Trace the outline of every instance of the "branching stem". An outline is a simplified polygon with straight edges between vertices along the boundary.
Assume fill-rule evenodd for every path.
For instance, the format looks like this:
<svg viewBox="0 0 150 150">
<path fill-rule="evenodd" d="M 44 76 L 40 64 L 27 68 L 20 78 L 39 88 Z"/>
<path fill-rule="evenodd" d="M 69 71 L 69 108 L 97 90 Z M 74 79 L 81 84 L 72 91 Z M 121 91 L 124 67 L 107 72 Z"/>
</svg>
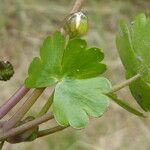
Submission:
<svg viewBox="0 0 150 150">
<path fill-rule="evenodd" d="M 9 137 L 12 136 L 17 135 L 15 134 L 19 134 L 27 130 L 31 129 L 31 128 L 36 126 L 49 120 L 53 118 L 53 115 L 52 115 L 48 113 L 49 114 L 46 114 L 38 118 L 37 118 L 34 120 L 24 124 L 18 127 L 11 129 L 7 132 L 2 131 L 0 134 L 0 140 L 4 140 Z M 139 75 L 136 75 L 120 84 L 119 84 L 113 87 L 115 87 L 115 90 L 112 90 L 111 92 L 107 93 L 108 94 L 112 94 L 112 92 L 112 91 L 116 92 L 117 91 L 124 87 L 129 85 L 131 83 L 137 80 L 142 76 L 138 74 Z M 50 133 L 52 132 L 50 131 L 52 129 L 49 129 L 47 130 L 48 132 L 46 135 L 46 131 L 43 131 L 43 132 L 46 136 L 49 132 Z M 57 127 L 55 130 L 56 133 L 57 129 Z M 60 128 L 62 127 L 58 128 L 58 131 Z M 54 133 L 53 131 L 52 134 L 53 133 Z"/>
<path fill-rule="evenodd" d="M 30 104 L 29 102 L 28 104 L 29 100 L 29 99 L 27 100 L 23 106 L 24 107 L 20 107 L 23 109 L 19 109 L 19 111 L 13 116 L 12 117 L 10 120 L 5 123 L 4 124 L 3 129 L 3 134 L 1 135 L 0 133 L 0 140 L 2 139 L 6 139 L 7 137 L 15 135 L 19 133 L 21 133 L 27 130 L 32 126 L 36 126 L 42 123 L 42 122 L 38 122 L 38 119 L 40 119 L 40 118 L 38 118 L 36 119 L 25 124 L 20 126 L 13 129 L 11 129 L 25 114 L 30 108 L 34 103 L 38 97 L 42 94 L 43 91 L 42 90 L 40 94 L 37 94 L 33 93 L 31 97 L 33 97 Z M 80 11 L 82 7 L 84 2 L 86 1 L 84 0 L 76 0 L 70 13 L 72 13 Z M 50 117 L 48 114 L 41 116 L 41 119 L 43 119 L 43 121 L 44 123 L 47 119 L 51 119 L 51 115 Z M 7 130 L 10 129 L 8 132 L 4 132 L 5 131 Z"/>
<path fill-rule="evenodd" d="M 110 93 L 113 93 L 120 90 L 121 89 L 127 86 L 131 83 L 141 78 L 143 76 L 140 74 L 138 74 L 134 76 L 133 77 L 128 79 L 129 80 L 126 80 L 123 82 L 119 84 L 115 85 Z"/>
<path fill-rule="evenodd" d="M 40 124 L 41 124 L 51 119 L 53 119 L 54 116 L 50 113 L 49 113 L 47 114 L 46 114 L 41 117 L 35 119 L 20 126 L 9 130 L 7 132 L 3 131 L 0 132 L 0 141 L 4 140 L 9 137 L 19 134 L 23 133 L 23 132 L 28 130 L 39 125 Z"/>
</svg>

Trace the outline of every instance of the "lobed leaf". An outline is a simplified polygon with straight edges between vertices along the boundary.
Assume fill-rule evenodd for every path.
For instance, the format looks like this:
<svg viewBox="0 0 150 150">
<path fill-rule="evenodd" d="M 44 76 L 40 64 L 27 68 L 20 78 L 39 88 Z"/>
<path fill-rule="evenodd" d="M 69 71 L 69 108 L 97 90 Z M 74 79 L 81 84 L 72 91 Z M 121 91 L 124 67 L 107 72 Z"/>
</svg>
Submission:
<svg viewBox="0 0 150 150">
<path fill-rule="evenodd" d="M 92 48 L 88 49 L 86 41 L 79 38 L 74 39 L 69 41 L 65 47 L 66 42 L 64 37 L 62 36 L 60 32 L 55 32 L 52 36 L 47 38 L 44 42 L 40 52 L 40 58 L 38 57 L 34 58 L 29 68 L 28 74 L 29 74 L 28 78 L 26 79 L 25 84 L 28 88 L 41 88 L 45 87 L 50 86 L 55 83 L 60 81 L 63 77 L 67 76 L 76 78 L 80 79 L 96 77 L 106 71 L 106 65 L 101 63 L 99 63 L 103 60 L 104 56 L 103 52 L 98 48 Z"/>
<path fill-rule="evenodd" d="M 65 38 L 58 31 L 49 37 L 45 40 L 40 52 L 40 58 L 38 57 L 34 58 L 29 68 L 29 75 L 25 82 L 25 85 L 30 88 L 40 88 L 50 86 L 55 83 L 56 85 L 53 101 L 53 109 L 55 118 L 59 124 L 65 126 L 70 125 L 75 128 L 83 128 L 88 123 L 89 119 L 88 115 L 92 116 L 97 117 L 101 116 L 107 109 L 109 104 L 108 97 L 104 94 L 109 91 L 110 91 L 111 87 L 109 82 L 107 79 L 98 77 L 97 76 L 103 73 L 106 69 L 106 65 L 101 63 L 104 57 L 103 52 L 98 48 L 87 48 L 87 44 L 86 41 L 79 38 L 75 38 L 66 42 Z"/>
<path fill-rule="evenodd" d="M 146 67 L 147 74 L 142 78 L 146 81 L 144 82 L 149 82 L 150 84 L 150 18 L 147 18 L 146 20 L 146 16 L 143 14 L 139 14 L 141 15 L 138 15 L 135 19 L 133 23 L 132 31 L 131 35 L 132 33 L 132 42 L 134 50 L 136 54 L 136 58 L 140 61 L 141 65 L 142 63 L 145 69 Z"/>
<path fill-rule="evenodd" d="M 63 59 L 62 63 L 63 73 L 66 75 L 64 76 L 69 76 L 74 77 L 80 79 L 95 77 L 101 74 L 106 71 L 106 65 L 101 63 L 100 62 L 104 59 L 104 55 L 102 51 L 98 48 L 93 48 L 87 49 L 87 44 L 85 40 L 79 39 L 72 39 L 74 40 L 70 40 L 66 48 Z"/>
<path fill-rule="evenodd" d="M 49 86 L 57 82 L 59 78 L 61 69 L 61 62 L 65 48 L 65 40 L 63 36 L 62 36 L 60 32 L 56 32 L 52 35 L 54 36 L 50 36 L 45 39 L 40 51 L 40 58 L 38 57 L 34 58 L 29 68 L 28 75 L 29 73 L 29 77 L 26 79 L 25 84 L 27 87 L 32 88 L 40 88 Z"/>
<path fill-rule="evenodd" d="M 109 104 L 109 100 L 107 96 L 105 94 L 111 90 L 111 85 L 109 81 L 105 78 L 99 77 L 95 77 L 97 78 L 86 79 L 80 80 L 68 78 L 65 78 L 64 80 L 57 84 L 56 89 L 54 96 L 52 108 L 53 108 L 54 115 L 57 121 L 60 125 L 62 125 L 66 126 L 70 124 L 72 127 L 80 129 L 81 128 L 85 127 L 85 126 L 89 121 L 88 115 L 95 117 L 100 117 L 108 108 Z"/>
<path fill-rule="evenodd" d="M 121 22 L 120 25 L 120 31 L 116 39 L 116 43 L 119 54 L 123 64 L 126 70 L 126 78 L 130 78 L 138 73 L 143 74 L 143 77 L 137 81 L 134 82 L 129 85 L 132 94 L 139 104 L 145 111 L 149 111 L 150 109 L 149 96 L 150 98 L 150 88 L 149 84 L 150 80 L 150 34 L 150 18 L 146 19 L 145 14 L 140 14 L 142 15 L 137 16 L 134 21 L 133 24 L 130 29 L 129 29 L 127 24 L 125 22 Z"/>
</svg>

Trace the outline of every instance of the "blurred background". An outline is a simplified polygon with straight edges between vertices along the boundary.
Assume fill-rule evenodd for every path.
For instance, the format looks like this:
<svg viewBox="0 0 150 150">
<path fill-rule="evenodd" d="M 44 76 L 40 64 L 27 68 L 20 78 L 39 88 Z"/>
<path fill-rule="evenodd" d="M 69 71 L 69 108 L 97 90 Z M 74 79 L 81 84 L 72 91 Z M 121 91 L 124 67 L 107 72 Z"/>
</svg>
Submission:
<svg viewBox="0 0 150 150">
<path fill-rule="evenodd" d="M 37 56 L 42 42 L 45 37 L 61 27 L 61 23 L 63 19 L 69 12 L 74 1 L 75 0 L 0 0 L 0 59 L 5 60 L 9 60 L 13 65 L 15 70 L 15 74 L 11 80 L 5 83 L 0 81 L 0 105 L 13 94 L 17 88 L 22 85 L 26 77 L 29 64 L 34 56 Z M 150 121 L 148 118 L 144 119 L 139 118 L 129 113 L 111 101 L 111 105 L 109 110 L 103 117 L 96 119 L 92 118 L 89 125 L 84 130 L 76 130 L 69 128 L 55 134 L 42 138 L 30 143 L 24 143 L 12 145 L 5 143 L 4 150 L 83 150 L 150 150 Z M 110 79 L 113 85 L 125 80 L 123 67 L 117 53 L 115 42 L 116 33 L 118 32 L 118 23 L 120 19 L 126 19 L 128 22 L 132 20 L 134 16 L 142 12 L 150 16 L 150 0 L 87 0 L 83 10 L 89 17 L 90 28 L 86 38 L 88 41 L 90 46 L 97 46 L 103 49 L 106 55 L 105 62 L 108 66 L 108 70 L 104 75 Z M 36 113 L 42 106 L 46 100 L 49 94 L 49 88 L 46 91 L 33 107 L 28 114 L 36 115 Z M 131 104 L 140 109 L 136 102 L 132 97 L 127 87 L 118 92 L 120 97 L 131 103 Z M 14 113 L 25 100 L 24 98 L 18 106 L 13 109 L 6 117 L 7 118 Z M 41 127 L 45 128 L 56 125 L 55 121 L 51 121 Z"/>
</svg>

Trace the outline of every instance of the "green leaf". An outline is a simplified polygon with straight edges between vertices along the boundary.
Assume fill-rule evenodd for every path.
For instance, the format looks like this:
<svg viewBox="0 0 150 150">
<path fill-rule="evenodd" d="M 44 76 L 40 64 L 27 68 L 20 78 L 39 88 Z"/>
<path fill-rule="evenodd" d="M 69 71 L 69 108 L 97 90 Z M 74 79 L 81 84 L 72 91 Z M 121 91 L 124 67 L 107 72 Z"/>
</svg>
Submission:
<svg viewBox="0 0 150 150">
<path fill-rule="evenodd" d="M 137 61 L 136 56 L 133 49 L 130 33 L 128 26 L 124 21 L 121 21 L 120 24 L 120 30 L 118 36 L 117 34 L 116 42 L 117 48 L 121 59 L 124 66 L 126 70 L 133 73 L 133 74 L 137 74 L 138 71 L 137 71 L 140 64 L 138 60 Z"/>
<path fill-rule="evenodd" d="M 70 40 L 66 48 L 63 59 L 62 63 L 63 73 L 67 76 L 76 77 L 74 78 L 82 79 L 86 78 L 95 77 L 99 75 L 105 71 L 106 69 L 106 65 L 99 62 L 102 61 L 104 59 L 104 55 L 100 49 L 98 48 L 93 48 L 87 49 L 87 44 L 85 40 L 77 39 L 72 39 L 74 40 Z"/>
<path fill-rule="evenodd" d="M 126 23 L 122 21 L 120 24 L 120 31 L 116 39 L 116 43 L 119 54 L 123 64 L 126 70 L 126 75 L 127 79 L 139 73 L 143 75 L 143 77 L 137 81 L 134 82 L 129 85 L 132 94 L 139 104 L 145 111 L 149 111 L 150 109 L 149 99 L 150 95 L 150 85 L 149 87 L 150 79 L 150 30 L 150 18 L 146 19 L 145 14 L 140 14 L 142 15 L 137 16 L 133 22 L 133 24 L 130 29 Z M 137 88 L 140 87 L 142 88 Z"/>
<path fill-rule="evenodd" d="M 57 84 L 52 107 L 53 107 L 54 115 L 57 121 L 60 125 L 66 126 L 70 124 L 73 127 L 79 129 L 85 127 L 85 126 L 89 121 L 88 115 L 90 115 L 94 117 L 100 117 L 108 108 L 109 104 L 108 97 L 104 94 L 107 93 L 111 90 L 111 85 L 109 81 L 105 78 L 99 77 L 95 77 L 97 78 L 86 79 L 80 80 L 68 78 L 64 79 L 59 83 Z"/>
<path fill-rule="evenodd" d="M 150 83 L 150 18 L 146 19 L 146 16 L 143 14 L 139 14 L 141 15 L 138 15 L 135 19 L 133 23 L 132 34 L 132 40 L 133 48 L 136 54 L 136 57 L 141 63 L 146 70 L 147 72 L 146 76 L 142 78 L 145 80 L 145 81 Z"/>
<path fill-rule="evenodd" d="M 25 84 L 27 87 L 32 88 L 40 88 L 49 86 L 57 82 L 58 81 L 61 69 L 61 62 L 63 55 L 65 47 L 65 40 L 63 36 L 62 36 L 60 32 L 56 32 L 51 36 L 47 37 L 44 41 L 43 45 L 40 51 L 40 58 L 37 57 L 33 59 L 33 60 L 29 68 L 28 75 L 29 73 L 29 77 L 26 79 Z"/>
<path fill-rule="evenodd" d="M 149 101 L 150 95 L 150 85 L 146 82 L 141 79 L 136 81 L 135 81 L 131 84 L 129 86 L 132 94 L 137 101 L 140 106 L 146 111 L 150 111 L 150 99 Z M 127 76 L 128 78 L 132 77 L 131 74 L 128 73 Z"/>
<path fill-rule="evenodd" d="M 54 115 L 59 124 L 65 126 L 70 125 L 76 128 L 83 128 L 88 123 L 89 119 L 88 115 L 92 116 L 97 117 L 101 116 L 107 109 L 109 104 L 108 101 L 108 97 L 104 94 L 110 91 L 111 87 L 109 82 L 107 79 L 98 77 L 99 78 L 94 78 L 102 74 L 106 69 L 106 65 L 101 63 L 104 58 L 103 52 L 98 48 L 87 48 L 87 44 L 86 41 L 79 38 L 75 38 L 67 42 L 60 32 L 56 32 L 50 37 L 45 40 L 40 52 L 40 58 L 36 57 L 32 62 L 29 68 L 29 75 L 25 82 L 25 85 L 30 88 L 41 88 L 49 86 L 56 84 L 55 92 L 53 99 L 53 105 Z"/>
<path fill-rule="evenodd" d="M 106 65 L 99 62 L 103 60 L 104 56 L 103 52 L 98 48 L 92 48 L 88 49 L 86 41 L 79 38 L 74 39 L 69 41 L 65 47 L 66 42 L 64 37 L 62 36 L 60 32 L 55 32 L 52 36 L 47 38 L 44 42 L 40 52 L 40 58 L 38 57 L 34 58 L 30 66 L 28 71 L 29 77 L 26 79 L 25 84 L 28 88 L 41 88 L 45 87 L 50 86 L 55 83 L 60 81 L 62 78 L 67 76 L 76 78 L 80 79 L 89 78 L 95 77 L 106 71 Z"/>
</svg>

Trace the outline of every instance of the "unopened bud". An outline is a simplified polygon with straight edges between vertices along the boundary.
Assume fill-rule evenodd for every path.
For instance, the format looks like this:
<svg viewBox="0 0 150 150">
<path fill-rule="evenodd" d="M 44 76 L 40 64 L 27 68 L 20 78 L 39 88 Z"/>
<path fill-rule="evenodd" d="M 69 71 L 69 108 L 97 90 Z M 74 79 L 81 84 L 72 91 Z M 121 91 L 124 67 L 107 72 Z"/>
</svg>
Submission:
<svg viewBox="0 0 150 150">
<path fill-rule="evenodd" d="M 77 12 L 72 14 L 71 14 L 64 19 L 64 22 L 63 27 L 65 31 L 70 37 L 71 38 L 77 37 L 78 36 L 82 36 L 86 34 L 88 30 L 88 19 L 86 15 L 85 15 L 81 12 Z"/>
<path fill-rule="evenodd" d="M 1 61 L 0 59 L 0 80 L 5 81 L 9 80 L 13 75 L 14 73 L 13 67 L 10 62 L 6 61 Z"/>
</svg>

